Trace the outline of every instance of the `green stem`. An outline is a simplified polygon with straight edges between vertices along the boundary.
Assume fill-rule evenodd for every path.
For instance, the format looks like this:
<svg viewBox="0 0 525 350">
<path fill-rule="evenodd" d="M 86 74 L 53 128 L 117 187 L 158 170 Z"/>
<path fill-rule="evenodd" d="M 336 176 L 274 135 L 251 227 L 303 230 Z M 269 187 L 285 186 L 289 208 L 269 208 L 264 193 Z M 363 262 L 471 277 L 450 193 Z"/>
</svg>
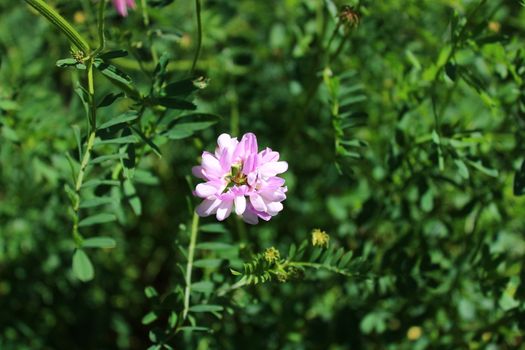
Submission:
<svg viewBox="0 0 525 350">
<path fill-rule="evenodd" d="M 323 269 L 339 274 L 349 277 L 353 277 L 354 275 L 344 270 L 337 268 L 333 266 L 321 264 L 320 263 L 304 262 L 288 262 L 287 265 L 290 266 L 304 267 L 308 267 L 316 269 Z"/>
<path fill-rule="evenodd" d="M 221 289 L 220 288 L 217 292 L 217 296 L 221 297 L 235 290 L 243 287 L 247 285 L 248 285 L 248 280 L 244 277 L 232 285 L 228 287 Z"/>
<path fill-rule="evenodd" d="M 86 54 L 89 53 L 90 49 L 89 45 L 85 39 L 72 27 L 68 21 L 64 18 L 54 9 L 42 0 L 24 0 L 50 22 L 54 25 L 65 35 L 66 35 L 71 42 L 73 44 L 81 51 Z"/>
<path fill-rule="evenodd" d="M 78 174 L 75 183 L 76 201 L 73 207 L 74 214 L 73 227 L 72 233 L 75 242 L 78 247 L 80 247 L 82 243 L 83 239 L 79 232 L 78 227 L 79 220 L 80 216 L 79 214 L 80 206 L 80 192 L 85 174 L 87 166 L 88 166 L 91 154 L 94 145 L 96 133 L 93 129 L 88 138 L 87 142 L 86 149 L 83 156 Z"/>
<path fill-rule="evenodd" d="M 200 0 L 195 0 L 196 9 L 197 21 L 197 47 L 193 61 L 190 73 L 192 75 L 194 73 L 198 59 L 200 54 L 202 43 L 202 30 L 201 11 L 201 7 Z"/>
<path fill-rule="evenodd" d="M 192 222 L 191 231 L 190 242 L 188 250 L 188 259 L 186 269 L 186 278 L 185 280 L 186 284 L 184 294 L 184 300 L 183 319 L 186 319 L 189 309 L 191 289 L 191 280 L 192 272 L 194 257 L 194 253 L 197 239 L 199 220 L 198 214 L 194 211 Z"/>
<path fill-rule="evenodd" d="M 89 56 L 91 57 L 95 57 L 101 52 L 105 49 L 106 42 L 105 35 L 105 18 L 104 20 L 105 14 L 106 0 L 100 0 L 99 4 L 98 13 L 98 31 L 99 45 L 97 49 Z"/>
<path fill-rule="evenodd" d="M 73 229 L 73 237 L 77 246 L 80 247 L 82 243 L 83 239 L 82 235 L 79 233 L 78 226 L 80 218 L 80 208 L 81 198 L 80 193 L 87 167 L 91 157 L 91 153 L 95 144 L 96 132 L 96 108 L 94 94 L 94 86 L 93 63 L 91 58 L 87 63 L 87 78 L 89 106 L 89 127 L 90 129 L 85 151 L 81 161 L 80 168 L 75 183 L 76 201 L 73 207 L 74 214 Z"/>
<path fill-rule="evenodd" d="M 88 94 L 89 112 L 89 122 L 91 131 L 95 132 L 96 128 L 96 107 L 94 91 L 94 81 L 93 66 L 93 62 L 91 59 L 87 64 L 88 89 Z"/>
<path fill-rule="evenodd" d="M 141 5 L 143 17 L 143 21 L 146 28 L 147 27 L 149 26 L 149 18 L 147 4 L 146 0 L 141 0 Z"/>
</svg>

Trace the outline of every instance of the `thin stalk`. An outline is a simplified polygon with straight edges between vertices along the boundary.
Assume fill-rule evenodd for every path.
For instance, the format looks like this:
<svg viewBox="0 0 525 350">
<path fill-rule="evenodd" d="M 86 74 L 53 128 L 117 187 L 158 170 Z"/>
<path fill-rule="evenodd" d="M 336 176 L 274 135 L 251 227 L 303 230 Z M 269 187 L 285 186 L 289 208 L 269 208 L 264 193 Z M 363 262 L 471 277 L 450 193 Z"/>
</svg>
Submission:
<svg viewBox="0 0 525 350">
<path fill-rule="evenodd" d="M 217 296 L 221 297 L 235 290 L 243 287 L 248 285 L 248 280 L 244 277 L 232 285 L 222 289 L 219 289 L 217 292 Z"/>
<path fill-rule="evenodd" d="M 149 19 L 148 9 L 146 0 L 141 0 L 141 6 L 143 18 L 143 22 L 146 28 L 147 27 L 148 27 L 150 22 Z"/>
<path fill-rule="evenodd" d="M 83 238 L 80 234 L 78 228 L 79 221 L 80 217 L 79 215 L 80 205 L 81 200 L 80 197 L 80 192 L 83 182 L 87 167 L 91 156 L 91 152 L 93 148 L 96 134 L 93 129 L 88 138 L 87 142 L 86 149 L 83 156 L 80 167 L 75 183 L 75 187 L 76 199 L 75 203 L 73 207 L 74 214 L 73 223 L 73 231 L 72 229 L 73 238 L 77 246 L 79 246 L 82 244 Z"/>
<path fill-rule="evenodd" d="M 98 31 L 99 45 L 95 51 L 89 56 L 91 57 L 95 57 L 101 52 L 105 49 L 106 42 L 105 33 L 105 14 L 106 0 L 100 0 L 99 4 L 98 13 Z"/>
<path fill-rule="evenodd" d="M 57 11 L 42 0 L 24 0 L 32 7 L 60 30 L 70 41 L 76 47 L 85 54 L 89 53 L 90 49 L 89 45 L 85 39 L 79 34 L 67 20 L 60 15 Z"/>
<path fill-rule="evenodd" d="M 186 278 L 185 280 L 186 284 L 184 294 L 184 300 L 183 319 L 186 319 L 189 310 L 191 289 L 191 280 L 193 265 L 194 258 L 194 254 L 197 238 L 199 221 L 199 217 L 196 212 L 194 212 L 192 222 L 191 231 L 190 242 L 188 250 L 188 259 L 186 269 Z"/>
<path fill-rule="evenodd" d="M 304 267 L 308 267 L 316 269 L 323 269 L 339 274 L 349 277 L 353 277 L 354 275 L 344 270 L 337 268 L 333 266 L 320 264 L 321 263 L 303 262 L 288 262 L 287 265 L 291 266 Z"/>
<path fill-rule="evenodd" d="M 193 76 L 200 53 L 202 44 L 202 31 L 201 10 L 201 5 L 200 0 L 195 0 L 196 11 L 197 21 L 197 47 L 193 61 L 190 73 L 191 76 L 192 74 Z"/>
<path fill-rule="evenodd" d="M 80 168 L 75 183 L 76 200 L 73 209 L 74 213 L 73 226 L 73 237 L 77 246 L 81 246 L 83 239 L 82 235 L 79 233 L 78 226 L 80 218 L 80 208 L 81 198 L 80 193 L 88 165 L 91 157 L 91 153 L 95 144 L 96 132 L 96 108 L 94 94 L 94 87 L 93 62 L 91 58 L 87 63 L 87 77 L 89 108 L 89 127 L 90 129 L 85 151 L 81 161 Z"/>
</svg>

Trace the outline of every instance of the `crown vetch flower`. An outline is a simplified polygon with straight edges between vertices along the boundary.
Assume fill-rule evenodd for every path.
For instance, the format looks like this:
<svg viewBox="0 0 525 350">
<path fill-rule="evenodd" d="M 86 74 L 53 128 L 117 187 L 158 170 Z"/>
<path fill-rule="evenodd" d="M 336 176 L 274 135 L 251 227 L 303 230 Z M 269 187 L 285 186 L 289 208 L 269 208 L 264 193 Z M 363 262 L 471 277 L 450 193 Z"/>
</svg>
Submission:
<svg viewBox="0 0 525 350">
<path fill-rule="evenodd" d="M 133 9 L 136 7 L 135 0 L 113 0 L 113 4 L 118 13 L 125 18 L 128 14 L 128 7 L 133 8 Z"/>
<path fill-rule="evenodd" d="M 201 165 L 193 167 L 192 171 L 194 175 L 206 181 L 196 186 L 194 195 L 204 199 L 196 210 L 199 216 L 205 217 L 215 214 L 217 219 L 221 221 L 228 217 L 233 210 L 246 222 L 252 224 L 257 224 L 260 218 L 267 221 L 280 212 L 283 208 L 282 201 L 286 199 L 287 186 L 284 186 L 285 181 L 277 175 L 285 172 L 288 168 L 287 162 L 279 161 L 279 153 L 267 148 L 259 153 L 256 136 L 252 133 L 246 133 L 240 141 L 227 134 L 221 134 L 217 141 L 218 145 L 214 153 L 203 152 Z"/>
</svg>

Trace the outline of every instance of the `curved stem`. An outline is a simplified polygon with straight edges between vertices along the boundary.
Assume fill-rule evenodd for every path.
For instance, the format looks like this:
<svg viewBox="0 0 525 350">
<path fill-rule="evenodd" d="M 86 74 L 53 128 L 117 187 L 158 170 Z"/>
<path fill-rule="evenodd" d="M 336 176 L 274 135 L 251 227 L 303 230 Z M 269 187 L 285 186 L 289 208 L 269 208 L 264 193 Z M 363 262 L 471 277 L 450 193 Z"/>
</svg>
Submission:
<svg viewBox="0 0 525 350">
<path fill-rule="evenodd" d="M 202 30 L 201 11 L 201 7 L 200 0 L 195 0 L 196 9 L 197 21 L 197 47 L 193 61 L 190 73 L 192 75 L 194 73 L 198 59 L 200 54 L 202 43 Z"/>
<path fill-rule="evenodd" d="M 188 259 L 186 269 L 186 284 L 184 294 L 184 300 L 183 319 L 186 319 L 189 309 L 191 289 L 191 281 L 193 264 L 194 258 L 194 254 L 197 238 L 199 221 L 199 217 L 196 212 L 194 212 L 192 222 L 191 231 L 190 242 L 188 250 Z"/>
<path fill-rule="evenodd" d="M 74 29 L 68 21 L 64 18 L 54 9 L 42 0 L 24 0 L 50 22 L 58 28 L 63 34 L 67 36 L 70 41 L 80 50 L 85 54 L 89 53 L 90 49 L 89 45 L 85 39 Z"/>
<path fill-rule="evenodd" d="M 106 42 L 105 35 L 105 19 L 104 21 L 105 14 L 106 0 L 100 0 L 99 4 L 98 15 L 98 29 L 99 45 L 95 51 L 89 56 L 92 57 L 96 57 L 99 53 L 105 49 Z"/>
</svg>

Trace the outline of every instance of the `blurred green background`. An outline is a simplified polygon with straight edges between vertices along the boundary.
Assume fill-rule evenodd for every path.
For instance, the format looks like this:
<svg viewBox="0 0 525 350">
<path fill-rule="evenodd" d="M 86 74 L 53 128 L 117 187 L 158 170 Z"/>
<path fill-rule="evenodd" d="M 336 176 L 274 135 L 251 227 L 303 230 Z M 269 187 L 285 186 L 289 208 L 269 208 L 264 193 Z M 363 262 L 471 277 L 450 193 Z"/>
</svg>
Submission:
<svg viewBox="0 0 525 350">
<path fill-rule="evenodd" d="M 143 209 L 137 216 L 127 202 L 117 208 L 119 221 L 90 228 L 87 235 L 106 235 L 117 240 L 117 248 L 89 251 L 97 274 L 86 284 L 71 275 L 72 239 L 67 197 L 63 189 L 70 173 L 65 154 L 76 154 L 75 126 L 85 134 L 84 110 L 74 89 L 81 77 L 77 70 L 56 68 L 55 61 L 69 57 L 69 43 L 51 26 L 25 3 L 0 0 L 0 349 L 145 349 L 155 342 L 143 317 L 153 307 L 143 291 L 149 285 L 164 294 L 182 284 L 178 263 L 185 260 L 175 244 L 187 245 L 191 194 L 187 179 L 203 150 L 213 150 L 218 134 L 225 132 L 238 136 L 249 131 L 257 134 L 260 147 L 273 147 L 290 166 L 285 176 L 289 190 L 284 211 L 269 222 L 246 227 L 247 241 L 241 245 L 257 252 L 274 245 L 282 252 L 308 238 L 313 228 L 326 229 L 335 243 L 370 263 L 370 278 L 363 281 L 312 270 L 298 281 L 269 283 L 240 289 L 221 301 L 228 308 L 219 318 L 203 315 L 198 320 L 214 332 L 180 334 L 169 342 L 178 349 L 516 349 L 525 347 L 525 268 L 525 199 L 517 195 L 523 192 L 525 145 L 525 8 L 519 1 L 439 0 L 338 1 L 334 0 L 202 0 L 203 48 L 196 72 L 210 81 L 194 98 L 199 110 L 221 115 L 220 123 L 181 140 L 158 139 L 163 157 L 148 152 L 136 170 L 144 172 L 135 184 Z M 171 59 L 167 69 L 170 79 L 187 78 L 195 50 L 196 26 L 194 1 L 148 1 L 147 13 L 142 3 L 126 18 L 120 18 L 112 8 L 107 11 L 108 48 L 130 51 L 129 57 L 114 60 L 114 64 L 130 75 L 142 92 L 149 87 L 157 56 L 168 54 Z M 90 1 L 48 1 L 92 42 L 96 42 L 96 4 Z M 218 283 L 234 281 L 227 258 L 217 268 L 194 273 Z M 239 244 L 239 228 L 233 217 L 226 220 L 222 236 L 200 237 Z M 125 97 L 100 113 L 107 118 L 133 107 L 133 102 Z M 97 74 L 97 95 L 111 91 L 114 87 Z M 344 5 L 354 6 L 342 19 L 338 18 Z M 155 327 L 167 327 L 162 319 Z"/>
</svg>

